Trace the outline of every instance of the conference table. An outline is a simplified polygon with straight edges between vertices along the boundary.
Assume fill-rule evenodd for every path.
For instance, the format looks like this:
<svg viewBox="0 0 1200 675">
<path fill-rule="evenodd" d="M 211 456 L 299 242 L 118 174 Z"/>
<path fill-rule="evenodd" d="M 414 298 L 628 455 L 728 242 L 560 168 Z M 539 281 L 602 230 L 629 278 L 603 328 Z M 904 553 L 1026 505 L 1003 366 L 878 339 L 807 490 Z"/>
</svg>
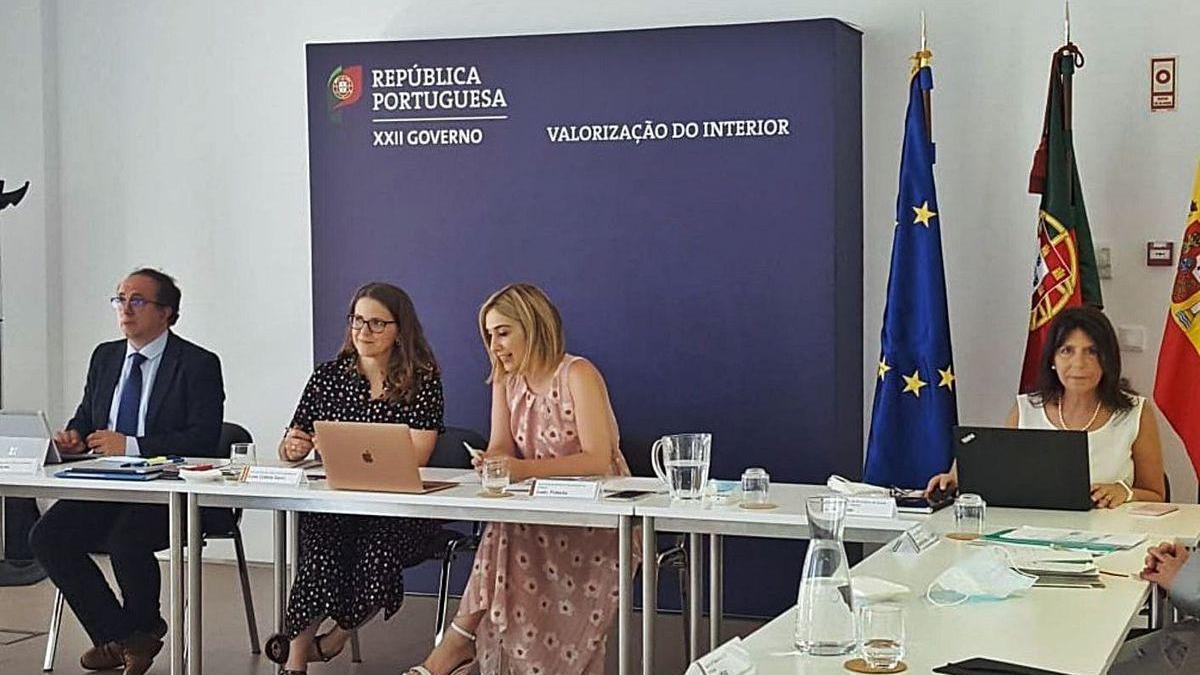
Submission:
<svg viewBox="0 0 1200 675">
<path fill-rule="evenodd" d="M 641 518 L 643 550 L 653 550 L 658 533 L 679 533 L 688 535 L 689 597 L 690 660 L 694 660 L 706 651 L 700 647 L 703 603 L 701 562 L 704 558 L 702 536 L 709 537 L 709 644 L 714 648 L 720 641 L 724 570 L 723 537 L 730 536 L 794 539 L 808 539 L 811 535 L 804 506 L 808 497 L 832 494 L 825 485 L 776 484 L 770 487 L 770 499 L 776 509 L 745 509 L 736 504 L 715 504 L 710 502 L 673 500 L 667 494 L 658 494 L 636 501 L 636 515 Z M 846 542 L 882 544 L 891 541 L 904 531 L 930 517 L 923 514 L 900 514 L 889 518 L 847 516 L 844 538 Z M 648 565 L 643 571 L 643 637 L 642 666 L 644 675 L 655 675 L 654 657 L 655 627 L 652 619 L 657 613 L 657 570 Z M 800 569 L 794 573 L 798 581 Z"/>
<path fill-rule="evenodd" d="M 907 586 L 909 593 L 894 601 L 904 607 L 908 672 L 929 672 L 935 667 L 974 657 L 984 657 L 1063 673 L 1100 674 L 1110 667 L 1134 619 L 1149 598 L 1157 597 L 1157 589 L 1136 577 L 1144 561 L 1146 546 L 1166 539 L 1192 547 L 1200 534 L 1200 506 L 1180 504 L 1177 512 L 1156 518 L 1130 515 L 1131 503 L 1116 509 L 1081 512 L 988 508 L 985 529 L 992 531 L 1023 525 L 1099 531 L 1109 533 L 1147 533 L 1147 541 L 1129 550 L 1112 553 L 1097 559 L 1105 589 L 1032 588 L 1003 601 L 972 602 L 951 607 L 939 607 L 928 601 L 924 592 L 939 574 L 983 545 L 941 537 L 933 547 L 919 553 L 897 553 L 884 546 L 852 568 L 850 577 L 870 576 Z M 794 649 L 795 611 L 794 606 L 741 641 L 741 646 L 748 651 L 760 675 L 843 673 L 845 657 L 817 657 L 798 654 Z M 925 519 L 925 527 L 941 535 L 954 530 L 953 516 L 948 508 Z"/>
<path fill-rule="evenodd" d="M 454 487 L 427 494 L 403 494 L 329 489 L 322 479 L 293 485 L 223 481 L 193 482 L 160 480 L 143 482 L 55 478 L 52 473 L 61 467 L 49 467 L 32 475 L 0 473 L 0 496 L 113 501 L 166 504 L 169 510 L 170 530 L 168 589 L 170 614 L 168 643 L 171 675 L 198 675 L 203 670 L 202 555 L 188 555 L 184 573 L 183 550 L 185 540 L 190 551 L 202 551 L 200 507 L 221 507 L 274 511 L 274 585 L 276 630 L 282 630 L 287 588 L 286 562 L 295 559 L 299 512 L 314 512 L 380 516 L 519 523 L 617 529 L 619 536 L 618 566 L 620 575 L 618 626 L 619 673 L 631 673 L 630 637 L 632 633 L 633 529 L 634 508 L 630 502 L 600 499 L 582 508 L 578 500 L 533 498 L 520 494 L 501 499 L 480 497 L 478 481 L 473 472 L 459 469 L 422 469 L 422 479 L 462 482 Z M 615 478 L 605 483 L 612 489 L 644 488 L 647 479 Z"/>
<path fill-rule="evenodd" d="M 804 508 L 805 498 L 830 493 L 825 486 L 774 484 L 770 496 L 777 509 L 748 511 L 735 505 L 672 501 L 667 494 L 650 494 L 633 501 L 599 500 L 582 507 L 577 500 L 533 498 L 518 494 L 506 499 L 480 498 L 477 478 L 461 469 L 422 469 L 423 479 L 462 482 L 452 488 L 424 495 L 331 490 L 319 479 L 291 486 L 260 483 L 159 481 L 133 482 L 54 478 L 53 468 L 30 475 L 0 472 L 0 496 L 135 502 L 167 505 L 171 519 L 168 572 L 171 675 L 202 673 L 203 637 L 201 555 L 183 557 L 184 542 L 193 551 L 201 550 L 200 507 L 220 507 L 273 510 L 275 627 L 282 630 L 289 559 L 294 570 L 299 512 L 314 512 L 607 528 L 619 532 L 619 574 L 618 657 L 621 675 L 631 673 L 634 526 L 640 518 L 642 551 L 655 551 L 657 532 L 687 533 L 693 561 L 691 617 L 694 658 L 700 654 L 702 536 L 710 537 L 710 645 L 719 644 L 723 569 L 722 542 L 725 536 L 807 539 L 810 535 Z M 924 665 L 979 654 L 1075 673 L 1103 672 L 1149 591 L 1149 585 L 1134 578 L 1112 577 L 1104 592 L 1038 588 L 1030 595 L 979 609 L 975 624 L 925 603 L 922 593 L 928 582 L 969 549 L 967 545 L 947 540 L 916 556 L 905 558 L 880 548 L 851 571 L 892 580 L 914 589 L 908 618 L 910 662 L 919 673 Z M 1200 505 L 1180 505 L 1177 512 L 1152 519 L 1129 515 L 1129 505 L 1115 510 L 1072 512 L 988 508 L 987 528 L 1023 525 L 1149 534 L 1148 544 L 1162 538 L 1194 545 L 1200 533 Z M 840 662 L 789 655 L 794 614 L 790 609 L 748 637 L 744 643 L 759 662 L 760 673 L 797 672 L 797 658 L 804 662 L 802 672 L 841 671 Z M 931 516 L 903 514 L 886 518 L 848 516 L 845 541 L 883 544 L 920 522 L 941 533 L 954 528 L 949 508 Z M 652 564 L 643 570 L 643 672 L 652 674 L 657 571 Z M 1110 571 L 1129 573 L 1140 569 L 1144 545 L 1101 564 Z M 655 479 L 623 478 L 607 481 L 605 490 L 661 488 Z M 1105 620 L 1087 622 L 1087 641 L 1071 626 L 1099 611 Z M 931 634 L 954 648 L 928 651 L 921 645 Z M 1113 649 L 1063 648 L 1094 640 Z"/>
</svg>

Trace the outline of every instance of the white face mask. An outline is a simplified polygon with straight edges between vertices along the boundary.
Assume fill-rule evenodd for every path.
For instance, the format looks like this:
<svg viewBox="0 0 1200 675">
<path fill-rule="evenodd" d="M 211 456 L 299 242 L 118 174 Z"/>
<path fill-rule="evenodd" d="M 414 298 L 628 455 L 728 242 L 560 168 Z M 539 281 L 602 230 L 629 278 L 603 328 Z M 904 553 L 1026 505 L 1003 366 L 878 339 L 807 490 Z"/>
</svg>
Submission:
<svg viewBox="0 0 1200 675">
<path fill-rule="evenodd" d="M 927 590 L 926 597 L 934 605 L 943 607 L 957 605 L 973 599 L 983 599 L 998 600 L 1006 598 L 1015 593 L 1032 587 L 1038 577 L 1019 572 L 1013 569 L 1007 552 L 998 547 L 986 547 L 970 555 L 955 565 L 947 569 L 932 582 Z"/>
</svg>

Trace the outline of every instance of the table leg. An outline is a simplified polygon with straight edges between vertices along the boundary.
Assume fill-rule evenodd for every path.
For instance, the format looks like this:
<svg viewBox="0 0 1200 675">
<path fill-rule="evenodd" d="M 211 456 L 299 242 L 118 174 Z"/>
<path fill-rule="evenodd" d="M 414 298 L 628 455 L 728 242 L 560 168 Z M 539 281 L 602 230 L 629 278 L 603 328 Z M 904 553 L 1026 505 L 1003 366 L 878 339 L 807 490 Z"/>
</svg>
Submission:
<svg viewBox="0 0 1200 675">
<path fill-rule="evenodd" d="M 6 560 L 6 546 L 7 538 L 5 502 L 5 497 L 0 494 L 0 561 Z"/>
<path fill-rule="evenodd" d="M 657 546 L 654 517 L 642 517 L 642 605 L 642 634 L 643 642 L 642 647 L 643 675 L 655 675 L 654 662 L 654 632 L 657 615 L 658 568 L 657 563 Z"/>
<path fill-rule="evenodd" d="M 287 538 L 286 511 L 273 511 L 273 530 L 274 544 L 273 561 L 274 583 L 275 633 L 285 633 L 286 596 L 287 586 L 286 564 L 287 554 Z"/>
<path fill-rule="evenodd" d="M 298 573 L 299 555 L 299 512 L 293 511 L 287 511 L 287 535 L 288 589 L 292 586 Z"/>
<path fill-rule="evenodd" d="M 709 589 L 710 597 L 710 649 L 716 649 L 721 643 L 721 632 L 723 612 L 723 535 L 710 534 L 710 585 Z"/>
<path fill-rule="evenodd" d="M 632 517 L 621 515 L 618 521 L 619 553 L 618 569 L 619 577 L 618 651 L 618 675 L 631 675 L 630 652 L 630 643 L 632 619 L 632 579 L 634 571 L 632 561 Z"/>
<path fill-rule="evenodd" d="M 706 652 L 701 649 L 701 627 L 703 612 L 703 558 L 702 535 L 698 533 L 690 533 L 688 537 L 689 608 L 689 624 L 691 653 L 689 655 L 689 662 L 694 661 Z"/>
<path fill-rule="evenodd" d="M 202 675 L 202 556 L 203 550 L 201 517 L 198 494 L 187 494 L 187 516 L 188 554 L 187 558 L 188 600 L 188 642 L 187 671 L 188 675 Z"/>
<path fill-rule="evenodd" d="M 168 627 L 169 637 L 170 671 L 171 675 L 183 675 L 184 667 L 184 607 L 183 543 L 184 539 L 183 527 L 184 493 L 170 492 L 168 500 L 169 537 L 169 605 L 170 619 Z"/>
<path fill-rule="evenodd" d="M 1156 630 L 1162 628 L 1162 615 L 1163 611 L 1160 593 L 1160 588 L 1157 583 L 1152 583 L 1150 587 L 1149 598 L 1149 609 L 1148 613 L 1147 626 L 1149 630 Z"/>
</svg>

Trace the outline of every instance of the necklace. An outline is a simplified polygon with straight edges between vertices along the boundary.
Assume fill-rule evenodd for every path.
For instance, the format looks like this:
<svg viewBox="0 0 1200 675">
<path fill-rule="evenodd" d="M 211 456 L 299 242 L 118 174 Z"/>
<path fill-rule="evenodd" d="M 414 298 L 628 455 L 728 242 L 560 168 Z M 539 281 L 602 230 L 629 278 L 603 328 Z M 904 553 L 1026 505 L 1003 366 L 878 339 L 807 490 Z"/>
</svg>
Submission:
<svg viewBox="0 0 1200 675">
<path fill-rule="evenodd" d="M 1073 429 L 1067 426 L 1064 419 L 1062 402 L 1061 399 L 1058 403 L 1058 418 L 1060 423 L 1060 427 L 1064 430 L 1087 431 L 1097 418 L 1101 408 L 1101 402 L 1098 401 L 1095 409 L 1090 419 L 1084 426 L 1079 429 Z"/>
</svg>

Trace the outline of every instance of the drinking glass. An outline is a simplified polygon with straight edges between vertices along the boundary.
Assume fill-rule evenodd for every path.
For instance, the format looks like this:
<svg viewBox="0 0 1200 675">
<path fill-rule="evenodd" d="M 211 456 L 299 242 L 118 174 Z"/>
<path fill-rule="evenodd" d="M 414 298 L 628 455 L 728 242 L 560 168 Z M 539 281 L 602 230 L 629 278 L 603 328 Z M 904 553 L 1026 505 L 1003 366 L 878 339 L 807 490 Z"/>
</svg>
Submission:
<svg viewBox="0 0 1200 675">
<path fill-rule="evenodd" d="M 959 496 L 954 503 L 956 532 L 964 534 L 983 535 L 984 529 L 986 503 L 979 494 L 966 493 Z"/>
<path fill-rule="evenodd" d="M 862 606 L 858 613 L 857 629 L 859 646 L 863 659 L 870 668 L 878 670 L 893 670 L 904 656 L 904 647 L 905 633 L 903 608 L 899 605 L 884 603 Z"/>
<path fill-rule="evenodd" d="M 752 467 L 745 470 L 741 478 L 742 500 L 743 504 L 750 506 L 761 506 L 769 503 L 769 493 L 770 481 L 768 473 L 761 467 Z"/>
<path fill-rule="evenodd" d="M 484 459 L 481 477 L 482 487 L 486 493 L 493 495 L 501 495 L 508 486 L 510 481 L 510 472 L 507 457 L 492 457 Z"/>
<path fill-rule="evenodd" d="M 256 448 L 254 443 L 249 442 L 247 443 L 235 443 L 231 444 L 230 459 L 231 466 L 239 466 L 254 465 L 256 462 Z"/>
</svg>

